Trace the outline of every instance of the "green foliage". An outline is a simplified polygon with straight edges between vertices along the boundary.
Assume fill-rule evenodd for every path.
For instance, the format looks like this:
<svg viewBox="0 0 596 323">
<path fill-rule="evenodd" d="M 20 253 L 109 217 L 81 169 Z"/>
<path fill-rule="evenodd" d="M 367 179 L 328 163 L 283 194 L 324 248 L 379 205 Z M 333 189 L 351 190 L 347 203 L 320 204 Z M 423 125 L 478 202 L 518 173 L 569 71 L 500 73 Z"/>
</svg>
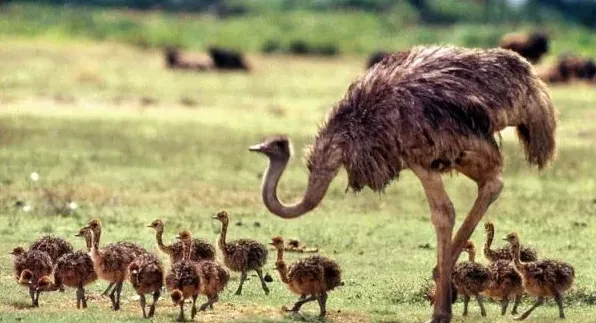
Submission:
<svg viewBox="0 0 596 323">
<path fill-rule="evenodd" d="M 334 55 L 338 53 L 363 55 L 379 49 L 398 50 L 418 44 L 445 43 L 467 46 L 494 47 L 503 33 L 518 30 L 533 30 L 538 27 L 529 25 L 457 24 L 447 26 L 419 25 L 417 12 L 405 3 L 386 13 L 376 14 L 361 12 L 333 12 L 295 11 L 246 15 L 230 19 L 218 19 L 210 15 L 200 15 L 184 13 L 141 12 L 71 7 L 61 8 L 52 6 L 6 5 L 0 13 L 0 37 L 25 37 L 58 41 L 80 39 L 121 42 L 144 48 L 160 48 L 170 45 L 184 48 L 203 49 L 211 44 L 230 47 L 251 52 L 289 52 L 292 42 L 301 41 L 313 52 Z M 584 29 L 555 23 L 548 26 L 554 41 L 552 48 L 555 54 L 576 49 L 583 54 L 595 54 L 596 50 L 592 45 L 596 40 L 596 35 Z"/>
</svg>

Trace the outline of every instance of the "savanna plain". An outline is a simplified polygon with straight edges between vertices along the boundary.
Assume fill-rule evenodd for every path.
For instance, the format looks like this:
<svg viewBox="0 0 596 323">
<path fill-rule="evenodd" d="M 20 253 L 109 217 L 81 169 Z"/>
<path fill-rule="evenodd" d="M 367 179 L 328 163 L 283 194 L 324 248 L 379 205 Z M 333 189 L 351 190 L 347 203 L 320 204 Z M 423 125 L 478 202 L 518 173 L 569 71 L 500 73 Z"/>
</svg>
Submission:
<svg viewBox="0 0 596 323">
<path fill-rule="evenodd" d="M 298 239 L 340 263 L 345 284 L 329 295 L 327 320 L 337 322 L 423 322 L 432 310 L 421 294 L 435 262 L 435 237 L 421 183 L 408 170 L 381 195 L 366 191 L 359 194 L 345 193 L 346 175 L 340 172 L 321 206 L 309 214 L 291 221 L 272 216 L 263 206 L 260 194 L 261 175 L 268 162 L 263 156 L 248 152 L 248 147 L 269 134 L 287 134 L 293 139 L 295 155 L 280 183 L 280 194 L 286 202 L 302 196 L 308 173 L 301 160 L 303 148 L 312 140 L 320 122 L 356 77 L 364 72 L 364 57 L 312 58 L 249 55 L 253 73 L 179 72 L 165 70 L 160 51 L 110 43 L 25 41 L 6 37 L 0 44 L 0 286 L 0 321 L 105 322 L 139 321 L 141 315 L 136 295 L 129 285 L 124 286 L 121 311 L 111 312 L 108 299 L 98 296 L 107 284 L 99 280 L 88 288 L 89 309 L 76 310 L 74 290 L 41 294 L 39 308 L 31 308 L 27 291 L 13 280 L 10 250 L 17 245 L 26 246 L 42 234 L 60 235 L 82 249 L 85 244 L 73 235 L 93 217 L 104 221 L 103 243 L 131 240 L 158 254 L 153 230 L 146 227 L 156 217 L 165 221 L 168 242 L 179 230 L 190 229 L 195 236 L 215 242 L 220 225 L 210 218 L 223 209 L 232 217 L 228 238 L 253 238 L 265 243 L 276 235 Z M 523 243 L 536 247 L 540 257 L 562 259 L 576 266 L 576 283 L 565 299 L 567 322 L 594 322 L 596 314 L 596 260 L 594 240 L 596 233 L 596 86 L 576 84 L 552 87 L 552 96 L 559 111 L 558 158 L 542 172 L 527 167 L 513 131 L 503 131 L 502 142 L 505 166 L 503 193 L 484 218 L 495 223 L 497 246 L 505 243 L 498 238 L 517 230 Z M 291 318 L 279 309 L 297 300 L 277 278 L 272 250 L 265 271 L 272 275 L 271 294 L 265 297 L 255 276 L 249 276 L 242 296 L 232 295 L 240 277 L 236 272 L 214 311 L 200 312 L 195 321 L 256 322 L 317 321 L 318 307 L 312 303 L 303 307 L 303 314 Z M 469 210 L 477 192 L 474 184 L 462 176 L 445 176 L 447 190 L 455 203 L 458 224 Z M 476 305 L 471 304 L 469 317 L 461 318 L 461 301 L 454 305 L 454 322 L 511 322 L 512 316 L 500 317 L 498 303 L 487 302 L 488 317 L 482 318 Z M 178 313 L 165 293 L 159 304 L 153 321 L 173 321 Z M 551 301 L 534 312 L 528 322 L 556 322 L 557 308 Z M 49 202 L 77 204 L 57 216 Z M 472 239 L 480 250 L 485 238 L 481 224 Z M 291 261 L 303 255 L 290 253 L 285 256 Z M 533 300 L 526 298 L 521 307 L 526 310 Z M 37 182 L 29 177 L 34 171 L 40 175 Z M 18 200 L 31 207 L 15 207 Z"/>
</svg>

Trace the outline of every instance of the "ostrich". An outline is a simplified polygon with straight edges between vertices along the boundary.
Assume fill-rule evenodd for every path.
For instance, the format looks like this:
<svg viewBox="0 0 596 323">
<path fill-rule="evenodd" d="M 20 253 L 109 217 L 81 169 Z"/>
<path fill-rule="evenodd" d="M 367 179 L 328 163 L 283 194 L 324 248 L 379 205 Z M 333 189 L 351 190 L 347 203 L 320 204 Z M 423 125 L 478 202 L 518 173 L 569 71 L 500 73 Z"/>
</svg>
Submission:
<svg viewBox="0 0 596 323">
<path fill-rule="evenodd" d="M 165 277 L 165 282 L 167 290 L 171 292 L 170 296 L 173 302 L 180 307 L 180 313 L 176 321 L 184 322 L 184 301 L 189 298 L 192 298 L 192 302 L 191 319 L 194 319 L 197 312 L 196 301 L 200 292 L 201 285 L 199 269 L 196 262 L 191 261 L 190 257 L 192 241 L 190 231 L 182 231 L 177 238 L 182 241 L 183 251 L 183 256 L 182 260 L 172 264 L 170 270 Z"/>
<path fill-rule="evenodd" d="M 481 293 L 489 286 L 490 278 L 490 272 L 486 267 L 476 262 L 475 261 L 475 247 L 471 240 L 464 245 L 463 251 L 467 252 L 470 260 L 458 263 L 454 266 L 452 276 L 454 285 L 457 290 L 462 296 L 464 305 L 463 316 L 467 316 L 468 312 L 468 305 L 470 300 L 470 296 L 474 296 L 476 299 L 480 308 L 482 317 L 487 315 L 483 303 Z"/>
<path fill-rule="evenodd" d="M 263 180 L 262 195 L 264 203 L 270 212 L 287 219 L 296 218 L 314 209 L 322 200 L 332 180 L 342 166 L 346 169 L 350 188 L 356 192 L 367 186 L 380 193 L 404 169 L 411 169 L 422 183 L 430 208 L 432 221 L 437 235 L 439 278 L 432 322 L 449 322 L 451 317 L 451 272 L 462 248 L 489 207 L 498 197 L 503 187 L 502 176 L 502 155 L 494 134 L 509 126 L 515 126 L 530 165 L 537 165 L 540 170 L 555 156 L 556 113 L 546 86 L 536 75 L 531 65 L 517 54 L 503 49 L 470 49 L 448 46 L 421 46 L 390 56 L 375 65 L 351 85 L 343 99 L 338 102 L 319 131 L 307 157 L 309 176 L 306 191 L 301 201 L 292 205 L 284 205 L 277 197 L 277 186 L 290 158 L 290 142 L 286 136 L 272 136 L 248 149 L 266 155 L 269 159 L 269 166 Z M 478 195 L 471 210 L 452 240 L 455 211 L 443 184 L 441 175 L 454 169 L 475 181 L 478 187 Z"/>
<path fill-rule="evenodd" d="M 553 297 L 557 304 L 559 311 L 559 318 L 564 319 L 565 317 L 563 306 L 563 293 L 572 287 L 575 277 L 575 272 L 574 267 L 563 261 L 543 259 L 529 262 L 522 262 L 520 258 L 520 245 L 518 233 L 512 232 L 506 236 L 505 240 L 509 242 L 512 248 L 513 263 L 515 269 L 522 278 L 524 288 L 528 293 L 537 297 L 535 304 L 515 320 L 522 320 L 528 317 L 533 310 L 544 303 L 544 297 Z"/>
<path fill-rule="evenodd" d="M 171 265 L 172 264 L 179 261 L 182 259 L 182 243 L 179 241 L 170 245 L 164 245 L 163 240 L 164 224 L 162 220 L 157 219 L 147 226 L 156 231 L 156 239 L 158 248 L 169 256 Z M 216 251 L 214 246 L 210 243 L 204 240 L 195 238 L 192 243 L 191 260 L 195 261 L 204 260 L 214 260 Z"/>
<path fill-rule="evenodd" d="M 491 248 L 494 237 L 494 226 L 492 222 L 485 222 L 485 231 L 487 236 L 483 251 L 486 258 L 489 262 L 494 262 L 498 260 L 507 260 L 511 261 L 513 258 L 511 251 L 511 246 L 497 249 L 493 250 Z M 520 246 L 520 254 L 521 260 L 525 262 L 537 260 L 537 255 L 536 250 L 530 247 L 524 246 Z"/>
<path fill-rule="evenodd" d="M 227 231 L 229 220 L 228 214 L 225 210 L 212 217 L 212 218 L 221 222 L 221 230 L 218 239 L 218 245 L 223 255 L 224 264 L 233 271 L 240 272 L 241 274 L 239 286 L 234 295 L 241 295 L 244 282 L 247 280 L 247 271 L 254 270 L 257 274 L 260 280 L 265 295 L 269 295 L 269 290 L 263 277 L 262 272 L 262 267 L 267 263 L 268 251 L 266 246 L 252 239 L 240 239 L 232 241 L 226 241 Z"/>
<path fill-rule="evenodd" d="M 133 287 L 139 296 L 140 305 L 142 309 L 143 318 L 150 318 L 154 315 L 156 303 L 159 298 L 161 290 L 163 286 L 164 276 L 164 269 L 161 262 L 156 255 L 149 253 L 138 255 L 128 266 L 128 277 Z M 145 294 L 149 293 L 151 293 L 153 297 L 153 302 L 150 307 L 148 315 L 145 310 L 146 302 Z"/>
<path fill-rule="evenodd" d="M 287 285 L 290 290 L 296 294 L 300 295 L 300 298 L 289 311 L 296 314 L 305 303 L 315 300 L 319 301 L 320 311 L 320 317 L 326 316 L 326 303 L 328 295 L 327 293 L 341 284 L 341 270 L 338 264 L 334 261 L 324 256 L 316 255 L 301 259 L 290 265 L 289 270 L 284 260 L 284 242 L 282 237 L 277 236 L 272 238 L 272 242 L 270 244 L 274 246 L 277 251 L 277 260 L 274 266 L 278 272 L 283 283 Z"/>
</svg>

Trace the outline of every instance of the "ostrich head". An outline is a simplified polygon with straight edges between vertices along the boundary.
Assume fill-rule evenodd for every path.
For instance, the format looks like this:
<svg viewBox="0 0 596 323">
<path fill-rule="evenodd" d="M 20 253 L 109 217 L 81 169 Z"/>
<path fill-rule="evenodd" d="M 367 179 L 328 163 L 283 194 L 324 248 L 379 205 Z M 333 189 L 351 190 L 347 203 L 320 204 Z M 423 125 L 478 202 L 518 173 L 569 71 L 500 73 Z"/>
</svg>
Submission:
<svg viewBox="0 0 596 323">
<path fill-rule="evenodd" d="M 16 257 L 16 256 L 20 256 L 25 254 L 25 249 L 19 246 L 17 247 L 16 247 L 8 254 L 10 254 Z"/>
<path fill-rule="evenodd" d="M 226 225 L 230 222 L 229 221 L 228 215 L 226 211 L 221 211 L 214 216 L 212 218 L 219 221 L 223 224 L 227 224 Z"/>
<path fill-rule="evenodd" d="M 182 241 L 183 242 L 187 242 L 191 241 L 192 237 L 190 231 L 186 230 L 183 231 L 182 230 L 176 238 Z"/>
<path fill-rule="evenodd" d="M 261 153 L 265 155 L 270 159 L 285 160 L 287 161 L 290 157 L 292 152 L 292 148 L 289 139 L 285 136 L 273 136 L 269 137 L 262 142 L 258 144 L 249 147 L 249 151 Z"/>
<path fill-rule="evenodd" d="M 22 271 L 19 278 L 19 283 L 22 284 L 29 285 L 31 284 L 34 277 L 34 276 L 33 272 L 27 269 L 26 269 Z"/>
<path fill-rule="evenodd" d="M 49 291 L 53 290 L 54 285 L 52 281 L 49 276 L 42 276 L 38 281 L 35 287 L 36 290 L 39 291 Z"/>
<path fill-rule="evenodd" d="M 468 240 L 465 244 L 462 249 L 462 251 L 467 252 L 475 252 L 475 247 L 474 243 L 470 240 Z"/>
<path fill-rule="evenodd" d="M 164 224 L 162 220 L 158 219 L 157 219 L 153 221 L 146 227 L 155 229 L 157 231 L 163 231 L 164 229 Z"/>
<path fill-rule="evenodd" d="M 492 222 L 486 222 L 484 226 L 484 228 L 486 232 L 493 231 L 494 229 L 494 224 L 493 226 Z"/>
<path fill-rule="evenodd" d="M 503 239 L 511 244 L 519 244 L 519 237 L 517 233 L 515 232 L 511 232 L 513 233 L 510 233 Z"/>
<path fill-rule="evenodd" d="M 180 304 L 184 299 L 183 300 L 183 295 L 181 291 L 179 290 L 174 290 L 170 295 L 172 300 L 174 304 Z"/>
<path fill-rule="evenodd" d="M 282 237 L 280 236 L 275 236 L 277 237 L 273 237 L 271 242 L 269 244 L 273 246 L 277 249 L 283 249 L 284 247 L 284 241 Z"/>
</svg>

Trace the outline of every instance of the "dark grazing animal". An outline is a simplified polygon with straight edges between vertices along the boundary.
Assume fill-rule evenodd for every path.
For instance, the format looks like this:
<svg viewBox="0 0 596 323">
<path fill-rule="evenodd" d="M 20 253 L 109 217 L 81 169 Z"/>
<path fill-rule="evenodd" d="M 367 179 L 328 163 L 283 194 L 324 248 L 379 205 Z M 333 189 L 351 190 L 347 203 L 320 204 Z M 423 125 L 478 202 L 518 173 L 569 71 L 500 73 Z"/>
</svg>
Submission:
<svg viewBox="0 0 596 323">
<path fill-rule="evenodd" d="M 592 81 L 596 75 L 596 63 L 592 59 L 569 55 L 564 55 L 558 59 L 557 63 L 541 73 L 540 76 L 545 82 L 552 83 L 565 83 L 575 80 Z"/>
<path fill-rule="evenodd" d="M 543 55 L 547 53 L 549 49 L 549 39 L 547 33 L 535 32 L 530 34 L 522 33 L 508 33 L 503 36 L 498 47 L 511 50 L 518 53 L 529 61 L 534 64 L 538 63 Z"/>
<path fill-rule="evenodd" d="M 214 64 L 215 68 L 225 70 L 239 70 L 250 71 L 250 66 L 246 63 L 242 54 L 238 52 L 233 50 L 216 47 L 209 47 L 208 52 Z"/>
<path fill-rule="evenodd" d="M 203 71 L 207 70 L 211 67 L 209 63 L 203 62 L 191 61 L 182 57 L 180 53 L 179 49 L 172 47 L 167 47 L 164 51 L 164 55 L 165 61 L 167 68 L 171 69 L 194 70 L 199 71 Z"/>
<path fill-rule="evenodd" d="M 269 158 L 269 166 L 263 180 L 262 195 L 264 203 L 270 212 L 287 219 L 298 217 L 314 209 L 323 199 L 332 180 L 342 166 L 347 170 L 349 188 L 357 192 L 366 186 L 379 193 L 406 168 L 412 170 L 422 183 L 431 211 L 431 219 L 437 235 L 439 278 L 432 322 L 449 322 L 451 317 L 451 277 L 452 269 L 464 245 L 489 207 L 498 197 L 503 187 L 502 176 L 503 158 L 494 134 L 508 126 L 515 126 L 528 163 L 542 169 L 555 155 L 556 113 L 546 86 L 536 75 L 531 65 L 517 54 L 505 49 L 470 49 L 447 46 L 417 47 L 385 58 L 351 85 L 345 95 L 331 111 L 325 124 L 320 128 L 306 159 L 309 176 L 306 191 L 300 202 L 292 205 L 284 205 L 277 196 L 277 186 L 290 158 L 290 142 L 286 136 L 272 136 L 249 149 L 264 154 Z M 444 188 L 441 175 L 454 170 L 460 172 L 478 184 L 478 195 L 470 212 L 454 236 L 455 209 Z"/>
</svg>

